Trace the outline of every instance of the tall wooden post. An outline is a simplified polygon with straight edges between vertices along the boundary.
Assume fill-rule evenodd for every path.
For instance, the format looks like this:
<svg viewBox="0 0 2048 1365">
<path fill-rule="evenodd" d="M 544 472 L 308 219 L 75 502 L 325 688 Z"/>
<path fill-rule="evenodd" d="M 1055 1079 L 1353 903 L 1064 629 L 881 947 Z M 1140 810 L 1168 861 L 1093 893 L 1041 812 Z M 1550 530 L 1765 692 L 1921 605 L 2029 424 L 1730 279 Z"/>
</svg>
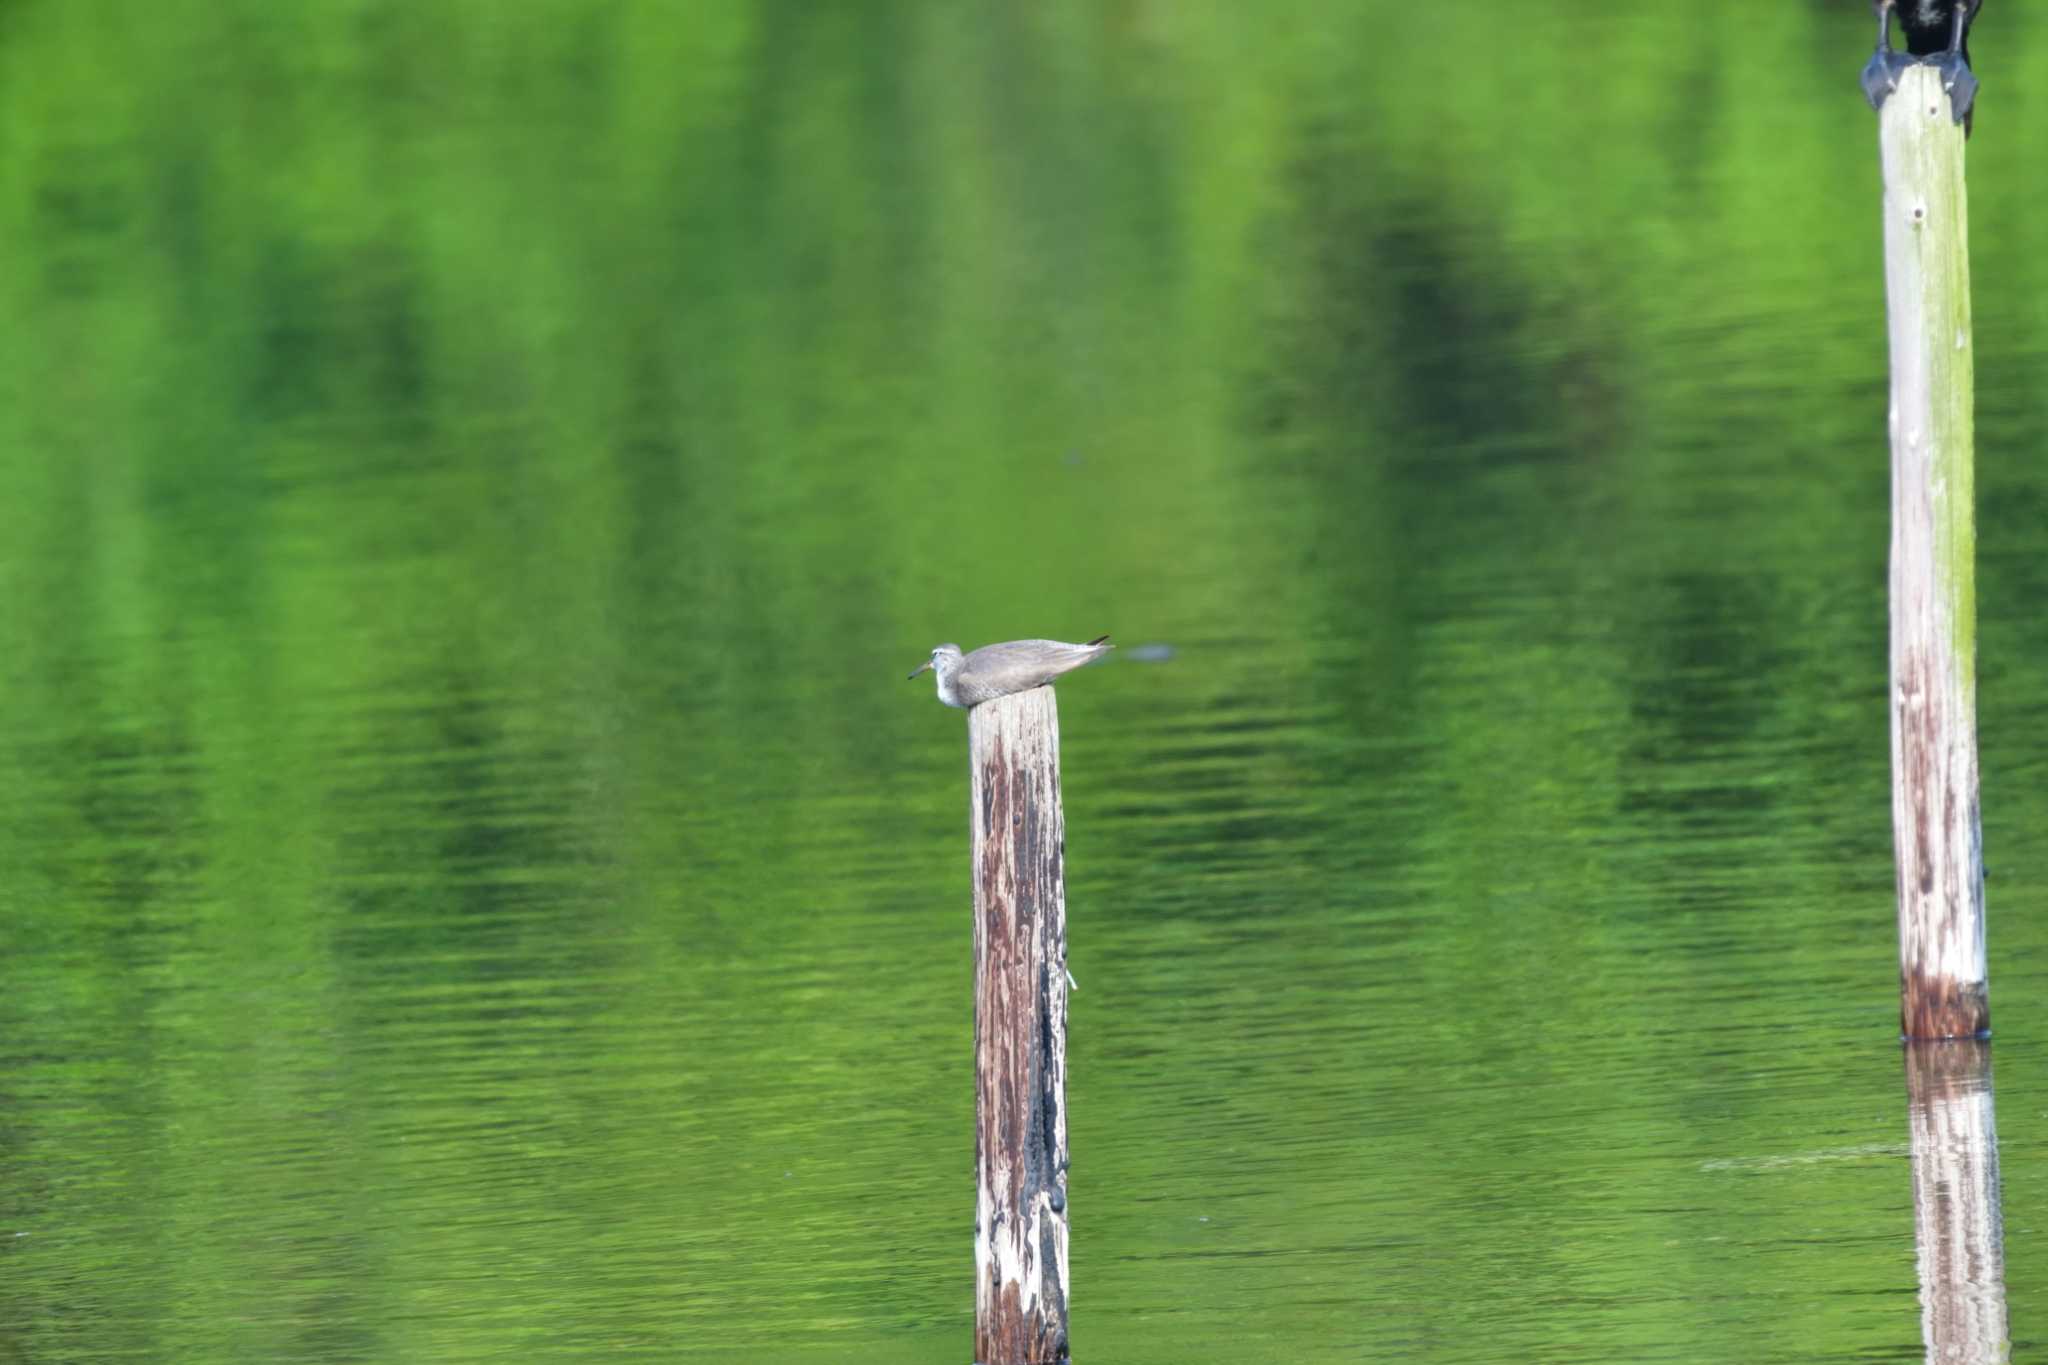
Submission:
<svg viewBox="0 0 2048 1365">
<path fill-rule="evenodd" d="M 1068 1360 L 1067 1132 L 1065 1106 L 1067 990 L 1063 861 L 1064 825 L 1059 783 L 1057 711 L 1052 687 L 1042 686 L 980 704 L 969 711 L 974 898 L 977 1206 L 975 1360 L 982 1365 L 1041 1365 Z"/>
<path fill-rule="evenodd" d="M 1893 805 L 1904 1036 L 1914 1039 L 1976 1036 L 1990 1029 L 1975 706 L 1973 387 L 1963 128 L 1955 124 L 1935 67 L 1907 66 L 1880 113 L 1884 224 L 1891 376 L 1892 524 L 1890 579 Z"/>
</svg>

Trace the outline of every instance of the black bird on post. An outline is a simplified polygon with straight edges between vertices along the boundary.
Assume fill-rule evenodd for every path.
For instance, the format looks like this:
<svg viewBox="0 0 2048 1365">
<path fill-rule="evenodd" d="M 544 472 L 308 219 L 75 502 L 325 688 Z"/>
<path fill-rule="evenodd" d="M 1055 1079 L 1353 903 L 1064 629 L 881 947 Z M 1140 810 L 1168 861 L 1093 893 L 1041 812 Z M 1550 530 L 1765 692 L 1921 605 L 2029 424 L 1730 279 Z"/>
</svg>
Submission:
<svg viewBox="0 0 2048 1365">
<path fill-rule="evenodd" d="M 1861 84 L 1873 108 L 1881 108 L 1887 96 L 1896 88 L 1900 71 L 1917 62 L 1935 66 L 1950 97 L 1953 118 L 1970 131 L 1977 82 L 1970 68 L 1967 34 L 1983 0 L 1874 0 L 1879 22 L 1876 51 L 1862 73 Z M 1904 54 L 1892 49 L 1889 27 L 1895 10 L 1908 44 Z"/>
</svg>

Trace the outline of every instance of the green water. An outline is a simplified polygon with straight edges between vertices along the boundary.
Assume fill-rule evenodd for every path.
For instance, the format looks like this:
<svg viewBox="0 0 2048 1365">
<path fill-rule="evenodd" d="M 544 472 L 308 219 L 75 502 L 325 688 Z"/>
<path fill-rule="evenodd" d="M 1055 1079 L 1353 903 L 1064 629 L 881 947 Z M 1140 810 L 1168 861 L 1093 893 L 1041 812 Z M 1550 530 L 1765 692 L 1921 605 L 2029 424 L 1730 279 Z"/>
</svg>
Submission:
<svg viewBox="0 0 2048 1365">
<path fill-rule="evenodd" d="M 1887 487 L 1875 125 L 1854 87 L 1871 28 L 1861 5 L 1750 0 L 1698 34 L 1688 6 L 1594 5 L 1529 26 L 1501 6 L 1110 0 L 626 4 L 19 0 L 0 9 L 0 1303 L 0 1361 L 966 1361 L 971 1343 L 972 1088 L 964 723 L 903 676 L 936 642 L 1115 633 L 1124 655 L 1062 684 L 1072 970 L 1073 1338 L 1083 1363 L 1918 1360 L 1921 1344 L 1896 997 L 1884 683 Z M 2048 872 L 2048 473 L 2038 379 L 2048 352 L 2048 236 L 2037 206 L 2048 21 L 2009 5 L 1979 24 L 1975 191 L 1983 774 L 2008 1292 L 2016 1358 L 2026 1359 L 2048 1279 L 2048 928 L 2034 909 Z"/>
</svg>

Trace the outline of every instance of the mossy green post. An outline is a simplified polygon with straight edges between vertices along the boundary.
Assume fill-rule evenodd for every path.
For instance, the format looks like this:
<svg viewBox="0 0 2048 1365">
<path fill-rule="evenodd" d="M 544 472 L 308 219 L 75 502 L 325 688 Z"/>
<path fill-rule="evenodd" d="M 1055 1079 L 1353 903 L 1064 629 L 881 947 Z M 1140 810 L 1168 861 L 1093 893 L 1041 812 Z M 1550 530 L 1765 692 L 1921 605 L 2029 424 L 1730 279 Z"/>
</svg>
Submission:
<svg viewBox="0 0 2048 1365">
<path fill-rule="evenodd" d="M 1989 1031 L 1975 697 L 1973 374 L 1964 164 L 1965 141 L 1933 66 L 1908 66 L 1880 114 L 1891 379 L 1890 425 L 1893 505 L 1890 583 L 1893 804 L 1901 959 L 1902 1029 L 1908 1039 L 1976 1036 Z"/>
</svg>

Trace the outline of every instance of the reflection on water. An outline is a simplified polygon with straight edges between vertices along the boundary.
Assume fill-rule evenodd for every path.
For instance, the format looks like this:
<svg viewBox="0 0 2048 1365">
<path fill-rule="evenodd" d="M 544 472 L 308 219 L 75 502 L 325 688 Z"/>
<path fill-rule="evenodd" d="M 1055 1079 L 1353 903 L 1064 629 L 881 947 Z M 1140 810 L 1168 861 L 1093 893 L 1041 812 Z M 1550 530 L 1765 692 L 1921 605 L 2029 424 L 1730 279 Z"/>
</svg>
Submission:
<svg viewBox="0 0 2048 1365">
<path fill-rule="evenodd" d="M 2001 1365 L 2012 1358 L 2007 1319 L 2002 1208 L 1990 1043 L 1978 1040 L 1909 1042 L 1904 1046 L 1911 1126 L 1914 1214 L 1923 1334 L 1929 1365 Z"/>
<path fill-rule="evenodd" d="M 1505 25 L 1489 6 L 1114 4 L 479 6 L 289 5 L 5 8 L 0 236 L 8 263 L 0 511 L 0 1360 L 961 1360 L 972 1306 L 972 1107 L 965 724 L 902 675 L 935 642 L 1114 633 L 1128 648 L 1061 687 L 1072 948 L 1073 1339 L 1088 1360 L 1807 1362 L 1916 1356 L 1897 1093 L 1883 630 L 1886 489 L 1872 123 L 1854 88 L 1868 16 L 1760 0 L 1724 14 L 1775 73 L 1772 102 L 1739 101 L 1691 6 L 1580 5 L 1571 24 Z M 2048 348 L 2025 81 L 1991 82 L 1971 151 L 1978 247 L 1984 813 L 2007 1120 L 1998 1159 L 2016 1208 L 2048 1169 L 2044 1063 L 2025 1005 L 2048 985 L 2048 922 L 2024 912 L 2048 869 L 2048 649 L 2038 359 Z M 2015 1215 L 2005 1277 L 2016 1307 L 2041 1297 L 2043 1234 Z M 2048 20 L 2011 11 L 1998 30 L 2016 53 Z"/>
</svg>

